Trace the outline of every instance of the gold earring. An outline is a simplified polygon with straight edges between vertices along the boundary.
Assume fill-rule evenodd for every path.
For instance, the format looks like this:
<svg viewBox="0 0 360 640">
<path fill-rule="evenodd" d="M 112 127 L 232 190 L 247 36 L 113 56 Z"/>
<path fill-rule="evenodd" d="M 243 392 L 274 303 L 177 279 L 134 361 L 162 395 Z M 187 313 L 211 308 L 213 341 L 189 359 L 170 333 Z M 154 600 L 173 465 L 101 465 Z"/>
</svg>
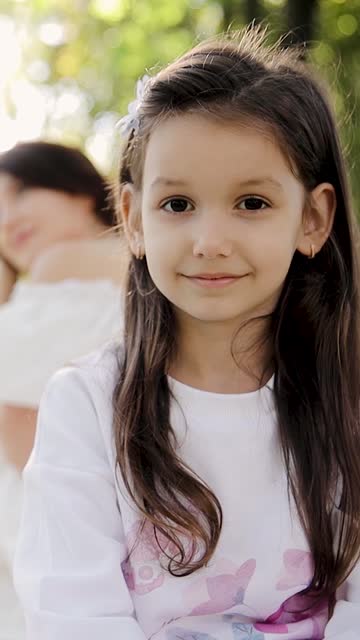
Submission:
<svg viewBox="0 0 360 640">
<path fill-rule="evenodd" d="M 310 247 L 310 255 L 308 257 L 309 259 L 313 259 L 314 258 L 316 254 L 315 249 L 315 245 L 311 244 Z"/>
</svg>

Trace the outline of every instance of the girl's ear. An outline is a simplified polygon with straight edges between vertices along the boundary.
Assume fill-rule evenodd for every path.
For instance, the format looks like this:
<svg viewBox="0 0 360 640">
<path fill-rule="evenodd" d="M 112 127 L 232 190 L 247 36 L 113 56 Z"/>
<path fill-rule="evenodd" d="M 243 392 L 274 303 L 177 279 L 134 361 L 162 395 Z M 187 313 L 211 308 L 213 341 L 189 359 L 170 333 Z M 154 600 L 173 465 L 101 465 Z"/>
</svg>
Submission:
<svg viewBox="0 0 360 640">
<path fill-rule="evenodd" d="M 336 207 L 336 196 L 334 187 L 329 183 L 320 183 L 309 195 L 304 213 L 302 229 L 297 246 L 298 251 L 310 257 L 314 257 L 321 249 L 330 235 L 332 229 Z"/>
<path fill-rule="evenodd" d="M 141 198 L 140 193 L 136 190 L 132 184 L 128 183 L 122 187 L 120 195 L 120 211 L 124 226 L 124 230 L 132 253 L 138 259 L 143 257 L 145 253 L 141 217 Z"/>
</svg>

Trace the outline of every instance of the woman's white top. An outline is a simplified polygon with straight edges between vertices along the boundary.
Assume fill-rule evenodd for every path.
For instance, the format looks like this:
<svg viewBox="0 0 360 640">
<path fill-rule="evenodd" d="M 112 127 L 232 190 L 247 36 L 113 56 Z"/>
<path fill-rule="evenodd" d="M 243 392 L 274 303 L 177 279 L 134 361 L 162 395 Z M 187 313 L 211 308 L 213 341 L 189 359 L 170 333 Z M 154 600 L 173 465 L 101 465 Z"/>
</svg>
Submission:
<svg viewBox="0 0 360 640">
<path fill-rule="evenodd" d="M 358 640 L 360 636 L 360 567 L 356 567 L 339 593 L 333 616 L 329 622 L 326 599 L 313 607 L 301 593 L 311 581 L 313 569 L 311 554 L 293 502 L 288 496 L 286 475 L 282 460 L 273 395 L 272 383 L 253 393 L 227 395 L 200 391 L 168 378 L 174 397 L 171 403 L 170 421 L 176 435 L 178 455 L 215 492 L 222 506 L 224 519 L 219 542 L 209 564 L 189 576 L 173 577 L 166 569 L 167 557 L 175 552 L 160 533 L 161 551 L 149 522 L 142 527 L 142 517 L 127 493 L 116 465 L 116 454 L 114 442 L 112 396 L 118 377 L 118 348 L 108 348 L 103 353 L 93 354 L 74 367 L 63 368 L 50 382 L 42 400 L 34 449 L 24 472 L 25 494 L 24 509 L 15 563 L 15 584 L 25 610 L 28 640 L 323 640 Z"/>
<path fill-rule="evenodd" d="M 95 349 L 108 339 L 120 335 L 122 321 L 120 288 L 109 280 L 69 280 L 56 283 L 34 283 L 24 280 L 17 283 L 8 302 L 0 306 L 0 403 L 20 406 L 37 407 L 45 385 L 50 376 L 59 368 L 74 358 L 81 356 Z"/>
<path fill-rule="evenodd" d="M 120 334 L 122 327 L 122 304 L 120 287 L 107 280 L 68 280 L 50 284 L 35 283 L 25 280 L 17 283 L 8 302 L 0 306 L 0 404 L 4 404 L 37 408 L 46 383 L 54 372 L 67 363 L 97 348 Z M 5 460 L 0 450 L 0 640 L 21 640 L 25 637 L 23 616 L 12 585 L 11 569 L 22 503 L 23 488 L 21 475 Z"/>
</svg>

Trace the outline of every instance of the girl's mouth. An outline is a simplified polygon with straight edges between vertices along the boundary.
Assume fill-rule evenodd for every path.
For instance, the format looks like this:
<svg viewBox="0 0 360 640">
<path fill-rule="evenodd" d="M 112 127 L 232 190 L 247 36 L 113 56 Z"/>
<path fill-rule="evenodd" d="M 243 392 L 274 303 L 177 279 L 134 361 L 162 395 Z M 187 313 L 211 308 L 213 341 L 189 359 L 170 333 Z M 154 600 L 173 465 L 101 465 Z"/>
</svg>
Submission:
<svg viewBox="0 0 360 640">
<path fill-rule="evenodd" d="M 191 276 L 186 276 L 187 279 L 196 284 L 202 287 L 209 288 L 220 288 L 228 286 L 239 280 L 242 276 L 237 275 L 233 274 L 223 273 L 217 273 L 215 274 L 198 274 Z"/>
</svg>

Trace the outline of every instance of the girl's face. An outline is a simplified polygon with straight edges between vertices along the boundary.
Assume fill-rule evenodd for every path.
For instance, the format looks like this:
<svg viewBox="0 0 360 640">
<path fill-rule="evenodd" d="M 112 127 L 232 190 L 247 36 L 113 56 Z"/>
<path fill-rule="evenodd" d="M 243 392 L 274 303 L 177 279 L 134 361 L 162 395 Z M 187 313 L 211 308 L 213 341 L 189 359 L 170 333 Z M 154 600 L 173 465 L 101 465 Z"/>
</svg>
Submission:
<svg viewBox="0 0 360 640">
<path fill-rule="evenodd" d="M 42 252 L 53 245 L 64 241 L 88 237 L 94 228 L 100 226 L 92 210 L 93 206 L 92 199 L 87 196 L 74 196 L 61 191 L 36 187 L 24 187 L 21 182 L 9 174 L 0 172 L 0 253 L 18 272 L 28 272 L 34 262 Z"/>
<path fill-rule="evenodd" d="M 270 137 L 251 127 L 223 125 L 195 113 L 175 117 L 160 124 L 151 135 L 145 155 L 142 194 L 123 195 L 124 210 L 130 200 L 128 222 L 133 230 L 136 226 L 136 199 L 141 210 L 139 232 L 145 251 L 150 274 L 158 289 L 171 301 L 181 320 L 190 317 L 205 322 L 232 323 L 237 328 L 239 321 L 272 311 L 278 299 L 294 253 L 298 249 L 309 256 L 312 242 L 307 235 L 304 212 L 305 190 L 294 175 L 279 148 Z"/>
</svg>

